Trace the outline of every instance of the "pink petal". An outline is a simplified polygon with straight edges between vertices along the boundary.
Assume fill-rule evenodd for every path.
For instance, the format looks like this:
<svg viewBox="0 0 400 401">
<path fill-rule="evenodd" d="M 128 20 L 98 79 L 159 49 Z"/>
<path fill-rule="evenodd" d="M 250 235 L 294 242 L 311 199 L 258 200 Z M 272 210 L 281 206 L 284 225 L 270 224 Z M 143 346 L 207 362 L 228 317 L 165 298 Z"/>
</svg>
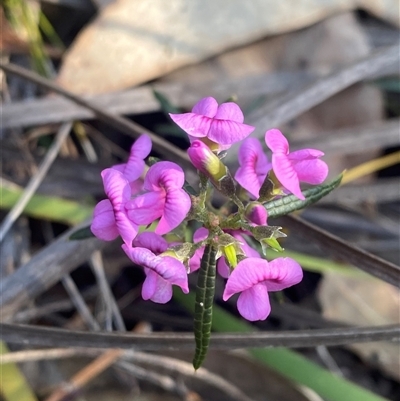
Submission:
<svg viewBox="0 0 400 401">
<path fill-rule="evenodd" d="M 268 267 L 268 263 L 266 260 L 259 258 L 248 258 L 238 263 L 238 265 L 234 269 L 231 274 L 227 282 L 223 295 L 223 300 L 225 301 L 230 298 L 233 294 L 244 291 L 248 289 L 261 282 L 265 281 L 266 278 L 264 276 L 266 271 L 269 271 Z"/>
<path fill-rule="evenodd" d="M 105 191 L 112 205 L 114 213 L 115 221 L 118 231 L 125 243 L 130 244 L 137 234 L 137 225 L 127 217 L 125 209 L 125 204 L 130 198 L 131 191 L 129 183 L 122 173 L 114 169 L 106 169 L 101 172 Z"/>
<path fill-rule="evenodd" d="M 114 169 L 109 168 L 102 171 L 101 174 L 103 181 L 104 189 L 107 196 L 110 200 L 114 208 L 118 207 L 126 202 L 130 199 L 131 192 L 129 183 L 127 179 L 125 178 L 121 172 Z"/>
<path fill-rule="evenodd" d="M 142 286 L 142 292 L 141 292 L 143 300 L 149 300 L 155 294 L 157 285 L 157 278 L 159 277 L 157 273 L 149 269 L 145 269 L 147 270 L 145 279 Z"/>
<path fill-rule="evenodd" d="M 208 237 L 208 233 L 209 233 L 208 229 L 202 227 L 198 229 L 194 232 L 193 239 L 193 241 L 196 243 L 200 241 L 204 240 Z"/>
<path fill-rule="evenodd" d="M 308 148 L 307 149 L 303 149 L 292 152 L 289 155 L 290 160 L 295 161 L 301 161 L 307 159 L 314 159 L 323 156 L 324 154 L 322 151 L 314 149 Z"/>
<path fill-rule="evenodd" d="M 142 134 L 134 143 L 131 148 L 130 154 L 130 158 L 135 158 L 144 159 L 150 154 L 152 146 L 152 144 L 151 140 L 149 136 L 145 134 Z"/>
<path fill-rule="evenodd" d="M 215 119 L 225 120 L 229 120 L 240 123 L 243 123 L 244 119 L 244 117 L 243 113 L 240 108 L 236 103 L 231 102 L 227 102 L 220 105 L 215 115 L 214 116 Z"/>
<path fill-rule="evenodd" d="M 216 120 L 216 119 L 212 121 L 209 131 L 207 135 L 209 139 L 219 144 L 224 145 L 229 145 L 242 140 L 252 133 L 254 131 L 255 127 L 240 123 L 228 120 Z M 191 132 L 190 135 L 194 135 Z"/>
<path fill-rule="evenodd" d="M 205 247 L 204 246 L 196 250 L 194 255 L 193 256 L 189 261 L 189 266 L 191 274 L 192 273 L 200 268 L 201 260 L 204 253 L 204 249 Z M 206 228 L 202 227 L 198 229 L 194 232 L 193 238 L 193 242 L 196 243 L 205 239 L 208 237 L 208 231 Z"/>
<path fill-rule="evenodd" d="M 329 169 L 326 163 L 319 159 L 315 159 L 311 160 L 305 160 L 293 163 L 293 167 L 297 174 L 299 181 L 308 183 L 314 185 L 320 184 L 325 181 L 328 174 Z"/>
<path fill-rule="evenodd" d="M 190 257 L 189 264 L 189 268 L 191 273 L 195 272 L 196 271 L 200 268 L 202 256 L 203 256 L 205 247 L 201 247 L 201 248 L 195 251 L 195 253 L 191 259 Z"/>
<path fill-rule="evenodd" d="M 284 258 L 278 258 L 273 260 L 269 262 L 269 277 L 266 278 L 266 284 L 269 291 L 280 291 L 284 289 L 292 286 L 299 283 L 303 277 L 303 272 L 300 265 L 294 260 L 290 258 L 286 257 Z"/>
<path fill-rule="evenodd" d="M 111 203 L 108 199 L 106 199 L 101 201 L 95 206 L 93 214 L 93 220 L 90 227 L 93 234 L 98 238 L 105 241 L 110 241 L 116 239 L 119 235 L 119 233 L 115 221 L 113 209 Z"/>
<path fill-rule="evenodd" d="M 276 152 L 287 154 L 289 153 L 289 145 L 287 140 L 284 136 L 279 130 L 275 129 L 270 129 L 272 130 L 267 131 L 265 135 L 265 141 L 267 145 L 271 150 L 271 151 L 275 153 Z"/>
<path fill-rule="evenodd" d="M 300 189 L 299 180 L 296 171 L 293 166 L 287 155 L 280 153 L 274 153 L 272 157 L 272 162 L 273 170 L 277 178 L 282 185 L 300 199 L 304 200 L 305 198 L 302 193 Z"/>
<path fill-rule="evenodd" d="M 155 231 L 156 233 L 161 235 L 165 234 L 169 232 L 178 226 L 185 218 L 191 207 L 191 200 L 188 194 L 182 189 L 172 189 L 167 192 L 163 212 L 163 214 L 157 227 Z"/>
<path fill-rule="evenodd" d="M 125 205 L 128 217 L 134 222 L 139 225 L 145 225 L 150 224 L 162 216 L 164 208 L 165 198 L 165 193 L 160 191 L 155 192 L 149 192 L 139 196 L 130 201 L 128 201 Z"/>
<path fill-rule="evenodd" d="M 152 252 L 145 248 L 133 248 L 124 244 L 122 247 L 124 251 L 127 255 L 134 263 L 156 272 L 160 276 L 171 284 L 179 286 L 185 294 L 189 292 L 186 269 L 182 262 L 174 258 L 167 256 L 157 256 Z"/>
<path fill-rule="evenodd" d="M 185 178 L 184 173 L 181 167 L 174 163 L 166 161 L 162 161 L 157 163 L 150 167 L 146 175 L 144 184 L 144 188 L 149 191 L 156 191 L 164 188 L 168 190 L 169 189 L 181 188 L 184 184 Z"/>
<path fill-rule="evenodd" d="M 209 117 L 209 118 L 213 118 L 216 114 L 218 109 L 218 104 L 216 100 L 211 97 L 207 97 L 202 99 L 193 107 L 192 112 L 193 113 Z"/>
<path fill-rule="evenodd" d="M 157 255 L 163 252 L 168 248 L 168 244 L 166 240 L 158 234 L 151 232 L 143 232 L 136 237 L 133 242 L 133 246 L 136 247 L 146 248 L 150 250 Z"/>
<path fill-rule="evenodd" d="M 222 277 L 226 279 L 228 278 L 231 272 L 231 270 L 229 266 L 228 266 L 226 262 L 225 257 L 220 257 L 217 262 L 217 268 L 218 274 Z"/>
<path fill-rule="evenodd" d="M 259 283 L 249 289 L 242 292 L 239 297 L 237 303 L 238 310 L 241 315 L 246 319 L 250 321 L 265 320 L 270 313 L 271 309 L 267 288 L 264 283 Z"/>
<path fill-rule="evenodd" d="M 194 137 L 198 138 L 202 137 L 206 137 L 209 131 L 211 124 L 213 120 L 211 118 L 201 115 L 193 113 L 185 113 L 183 114 L 170 114 L 171 119 L 181 128 L 188 134 Z"/>
<path fill-rule="evenodd" d="M 261 143 L 255 138 L 246 138 L 243 142 L 239 150 L 238 158 L 241 166 L 237 171 L 235 175 L 235 178 L 241 186 L 251 193 L 255 198 L 259 198 L 259 190 L 268 172 L 271 168 L 271 165 L 268 160 L 262 149 Z"/>
<path fill-rule="evenodd" d="M 172 297 L 173 293 L 171 284 L 156 273 L 148 269 L 148 273 L 142 287 L 142 296 L 145 300 L 149 299 L 156 303 L 164 304 L 170 301 Z"/>
</svg>

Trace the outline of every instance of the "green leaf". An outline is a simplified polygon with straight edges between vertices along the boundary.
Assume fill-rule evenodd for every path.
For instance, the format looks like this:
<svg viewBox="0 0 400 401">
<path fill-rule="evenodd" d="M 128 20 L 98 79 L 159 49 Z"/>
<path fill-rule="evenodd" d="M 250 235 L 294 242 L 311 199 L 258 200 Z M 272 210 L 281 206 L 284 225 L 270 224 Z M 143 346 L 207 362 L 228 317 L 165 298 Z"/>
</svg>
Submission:
<svg viewBox="0 0 400 401">
<path fill-rule="evenodd" d="M 275 348 L 249 349 L 252 356 L 281 374 L 281 375 L 310 388 L 317 392 L 320 396 L 328 401 L 353 401 L 357 400 L 368 401 L 387 401 L 387 400 L 349 381 L 330 372 L 304 357 L 300 354 L 291 350 L 279 347 Z M 212 329 L 221 332 L 250 332 L 258 330 L 252 325 L 231 315 L 215 304 L 213 308 L 212 325 Z M 194 313 L 195 296 L 190 293 L 186 295 L 174 290 L 174 299 L 180 303 L 191 312 Z"/>
<path fill-rule="evenodd" d="M 341 174 L 329 183 L 316 186 L 303 191 L 303 193 L 306 199 L 302 200 L 293 195 L 289 195 L 263 204 L 266 209 L 268 213 L 268 217 L 279 217 L 304 208 L 316 202 L 320 199 L 327 195 L 337 187 L 338 187 L 342 179 L 343 174 Z"/>
<path fill-rule="evenodd" d="M 207 244 L 202 258 L 198 278 L 196 291 L 194 317 L 194 330 L 196 347 L 193 361 L 193 365 L 196 371 L 200 367 L 206 356 L 209 344 L 211 332 L 212 316 L 215 288 L 216 264 L 216 256 L 217 248 L 212 244 Z"/>
<path fill-rule="evenodd" d="M 40 219 L 44 219 L 71 225 L 78 224 L 93 215 L 93 206 L 84 205 L 74 201 L 52 196 L 34 194 L 24 210 L 24 213 L 32 217 Z M 0 207 L 2 209 L 11 209 L 23 192 L 22 188 L 3 179 L 0 185 L 1 198 Z"/>
<path fill-rule="evenodd" d="M 173 113 L 178 114 L 176 113 L 181 113 L 180 109 L 172 104 L 167 97 L 160 92 L 154 89 L 153 90 L 153 94 L 156 99 L 158 102 L 162 111 L 169 117 L 168 115 L 169 113 Z"/>
<path fill-rule="evenodd" d="M 69 236 L 69 240 L 82 240 L 90 238 L 95 237 L 90 228 L 90 226 L 86 226 L 79 229 L 74 232 Z"/>
</svg>

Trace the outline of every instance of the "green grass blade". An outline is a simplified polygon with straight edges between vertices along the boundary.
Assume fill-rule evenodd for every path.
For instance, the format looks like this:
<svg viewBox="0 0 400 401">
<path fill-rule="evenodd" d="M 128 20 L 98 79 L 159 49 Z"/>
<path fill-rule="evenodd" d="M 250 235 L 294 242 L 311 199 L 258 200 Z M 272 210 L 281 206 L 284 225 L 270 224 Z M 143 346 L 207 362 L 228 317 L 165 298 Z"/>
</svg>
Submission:
<svg viewBox="0 0 400 401">
<path fill-rule="evenodd" d="M 289 379 L 306 386 L 312 389 L 327 401 L 387 401 L 386 399 L 375 394 L 343 378 L 337 376 L 304 357 L 299 353 L 283 348 L 257 349 L 249 349 L 252 356 Z M 212 329 L 221 332 L 249 332 L 257 330 L 254 326 L 229 314 L 215 304 L 213 308 L 212 325 Z M 192 313 L 194 312 L 195 296 L 190 293 L 186 295 L 174 290 L 174 299 L 180 303 Z"/>
<path fill-rule="evenodd" d="M 31 199 L 24 210 L 24 214 L 28 215 L 35 218 L 49 220 L 66 224 L 74 225 L 79 223 L 93 215 L 93 206 L 84 205 L 74 201 L 51 196 L 35 194 Z M 6 181 L 5 179 L 0 184 L 0 191 L 1 195 L 0 204 L 0 209 L 10 209 L 17 201 L 23 192 L 22 188 Z"/>
<path fill-rule="evenodd" d="M 207 244 L 201 261 L 201 265 L 199 270 L 198 277 L 195 300 L 194 317 L 194 330 L 196 347 L 193 361 L 193 365 L 196 370 L 200 367 L 206 356 L 210 340 L 213 308 L 215 288 L 216 264 L 216 250 L 215 246 L 211 244 Z"/>
<path fill-rule="evenodd" d="M 341 174 L 329 183 L 316 186 L 303 191 L 303 193 L 306 199 L 302 200 L 293 195 L 289 195 L 275 200 L 264 203 L 264 207 L 268 210 L 268 217 L 279 217 L 304 208 L 316 202 L 323 197 L 327 195 L 337 187 L 338 187 L 342 179 L 343 175 Z"/>
</svg>

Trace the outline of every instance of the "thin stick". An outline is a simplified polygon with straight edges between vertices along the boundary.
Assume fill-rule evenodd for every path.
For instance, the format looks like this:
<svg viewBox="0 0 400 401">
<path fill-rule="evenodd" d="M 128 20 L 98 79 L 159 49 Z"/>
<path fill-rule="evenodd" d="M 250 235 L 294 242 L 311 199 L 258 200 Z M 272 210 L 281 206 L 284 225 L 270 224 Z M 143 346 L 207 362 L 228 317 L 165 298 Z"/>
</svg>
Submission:
<svg viewBox="0 0 400 401">
<path fill-rule="evenodd" d="M 59 401 L 69 394 L 78 390 L 110 366 L 122 355 L 123 351 L 118 349 L 111 349 L 101 355 L 97 358 L 91 363 L 87 365 L 71 378 L 68 383 L 68 386 L 64 386 L 59 388 L 50 395 L 45 401 Z"/>
<path fill-rule="evenodd" d="M 129 350 L 121 350 L 122 352 L 118 365 L 122 367 L 140 379 L 146 380 L 146 377 L 141 375 L 141 371 L 135 370 L 136 366 L 132 370 L 132 365 L 127 365 L 122 359 L 138 363 L 142 363 L 149 366 L 158 367 L 171 373 L 178 374 L 184 377 L 198 379 L 218 389 L 226 394 L 233 399 L 244 401 L 250 401 L 250 398 L 246 396 L 236 387 L 218 375 L 204 368 L 199 368 L 195 373 L 192 364 L 175 358 L 159 355 L 155 355 Z M 60 359 L 85 356 L 92 357 L 105 351 L 101 349 L 75 348 L 64 349 L 66 348 L 57 348 L 53 349 L 27 350 L 14 352 L 3 355 L 0 360 L 0 364 L 25 362 L 30 361 Z M 171 386 L 169 391 L 174 390 L 174 386 Z M 165 387 L 160 384 L 165 390 Z"/>
<path fill-rule="evenodd" d="M 72 124 L 70 123 L 65 123 L 59 129 L 53 142 L 44 159 L 40 165 L 36 174 L 32 177 L 21 196 L 13 207 L 9 212 L 3 221 L 0 227 L 0 242 L 2 242 L 5 236 L 15 221 L 21 214 L 28 203 L 43 180 L 59 152 L 62 145 L 69 134 Z"/>
<path fill-rule="evenodd" d="M 0 68 L 6 72 L 16 75 L 35 83 L 40 86 L 59 94 L 88 109 L 92 110 L 99 119 L 108 124 L 120 130 L 129 136 L 136 138 L 142 134 L 147 134 L 152 140 L 154 149 L 163 155 L 174 159 L 184 167 L 193 170 L 193 167 L 188 158 L 187 154 L 179 148 L 140 125 L 116 114 L 110 112 L 81 97 L 66 90 L 49 80 L 38 75 L 26 69 L 13 64 L 0 62 Z"/>
<path fill-rule="evenodd" d="M 104 272 L 104 268 L 101 253 L 100 251 L 95 251 L 90 258 L 89 263 L 95 276 L 99 286 L 100 293 L 103 295 L 104 301 L 109 308 L 113 316 L 114 320 L 117 330 L 122 331 L 126 331 L 125 325 L 119 309 Z"/>
<path fill-rule="evenodd" d="M 61 280 L 63 285 L 69 296 L 72 302 L 80 315 L 88 327 L 93 331 L 100 331 L 101 329 L 97 321 L 95 320 L 86 303 L 79 291 L 75 283 L 72 279 L 70 275 L 65 275 Z"/>
<path fill-rule="evenodd" d="M 192 333 L 154 333 L 148 334 L 126 333 L 108 333 L 102 332 L 92 333 L 39 326 L 0 323 L 1 338 L 8 343 L 41 346 L 64 347 L 82 347 L 111 349 L 115 348 L 132 349 L 139 351 L 182 350 L 192 350 L 194 337 Z M 213 334 L 210 348 L 224 350 L 243 348 L 266 347 L 276 347 L 283 346 L 294 348 L 314 347 L 320 345 L 332 346 L 373 341 L 400 341 L 400 325 L 386 325 L 384 326 L 362 327 L 343 327 L 335 328 L 273 332 L 219 333 Z"/>
</svg>

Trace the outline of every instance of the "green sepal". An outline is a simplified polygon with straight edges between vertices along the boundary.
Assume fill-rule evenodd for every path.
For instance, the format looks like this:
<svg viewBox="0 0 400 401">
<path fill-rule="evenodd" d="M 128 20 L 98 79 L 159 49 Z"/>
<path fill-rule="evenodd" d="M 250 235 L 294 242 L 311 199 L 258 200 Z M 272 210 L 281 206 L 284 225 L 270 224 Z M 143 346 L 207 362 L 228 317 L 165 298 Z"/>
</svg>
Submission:
<svg viewBox="0 0 400 401">
<path fill-rule="evenodd" d="M 90 228 L 90 226 L 86 226 L 79 229 L 74 232 L 69 236 L 69 240 L 82 240 L 95 237 Z"/>
<path fill-rule="evenodd" d="M 308 189 L 303 191 L 303 193 L 306 199 L 302 200 L 298 199 L 295 195 L 290 195 L 262 204 L 267 210 L 269 218 L 279 217 L 304 208 L 316 202 L 322 198 L 327 195 L 337 187 L 338 187 L 342 179 L 343 175 L 342 173 L 332 181 L 326 184 L 319 185 Z"/>
<path fill-rule="evenodd" d="M 194 318 L 194 332 L 196 345 L 194 358 L 193 359 L 193 366 L 196 371 L 200 367 L 205 358 L 207 353 L 211 335 L 212 313 L 215 289 L 216 265 L 216 256 L 217 250 L 214 244 L 207 244 L 201 261 L 201 265 L 199 270 L 196 291 L 195 309 Z"/>
</svg>

